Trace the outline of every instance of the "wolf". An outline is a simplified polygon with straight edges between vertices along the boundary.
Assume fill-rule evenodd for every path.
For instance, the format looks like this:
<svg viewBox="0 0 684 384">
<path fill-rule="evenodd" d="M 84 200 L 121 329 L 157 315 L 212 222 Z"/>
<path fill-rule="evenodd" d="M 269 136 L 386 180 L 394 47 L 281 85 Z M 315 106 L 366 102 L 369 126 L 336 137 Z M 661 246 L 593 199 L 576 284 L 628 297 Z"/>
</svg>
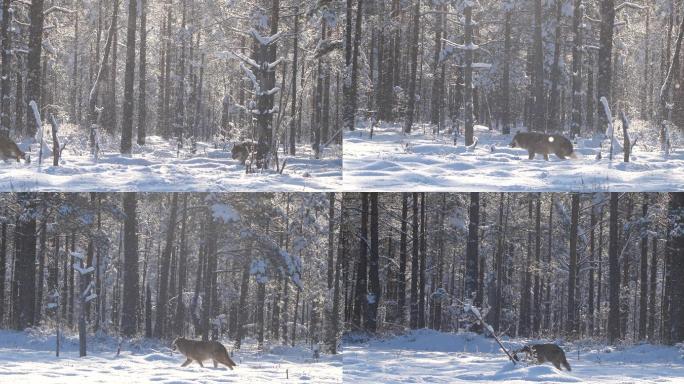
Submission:
<svg viewBox="0 0 684 384">
<path fill-rule="evenodd" d="M 243 142 L 235 143 L 232 149 L 232 159 L 241 161 L 239 162 L 244 165 L 251 152 L 255 151 L 257 143 L 249 141 L 245 141 Z"/>
<path fill-rule="evenodd" d="M 18 163 L 22 158 L 26 160 L 26 154 L 22 151 L 19 148 L 15 142 L 6 136 L 0 135 L 0 160 L 5 161 L 9 159 L 15 159 Z"/>
<path fill-rule="evenodd" d="M 529 155 L 530 160 L 534 159 L 535 154 L 542 154 L 547 162 L 549 153 L 553 153 L 559 158 L 563 160 L 569 157 L 575 159 L 576 155 L 574 151 L 572 142 L 563 136 L 555 134 L 548 135 L 548 134 L 533 132 L 517 132 L 510 144 L 511 149 L 519 147 L 527 150 Z"/>
<path fill-rule="evenodd" d="M 175 339 L 172 345 L 174 351 L 178 350 L 186 357 L 186 361 L 180 366 L 185 367 L 195 360 L 202 368 L 203 366 L 202 361 L 212 359 L 215 369 L 217 366 L 217 362 L 225 365 L 232 370 L 236 365 L 232 359 L 229 356 L 225 347 L 220 343 L 216 341 L 203 341 L 191 340 L 181 337 Z"/>
<path fill-rule="evenodd" d="M 538 364 L 542 364 L 546 362 L 551 362 L 557 369 L 561 370 L 561 365 L 571 372 L 571 368 L 566 358 L 564 351 L 557 344 L 533 344 L 531 345 L 527 345 L 513 353 L 515 361 L 520 361 L 516 353 L 526 353 L 528 357 L 531 356 L 536 359 Z"/>
</svg>

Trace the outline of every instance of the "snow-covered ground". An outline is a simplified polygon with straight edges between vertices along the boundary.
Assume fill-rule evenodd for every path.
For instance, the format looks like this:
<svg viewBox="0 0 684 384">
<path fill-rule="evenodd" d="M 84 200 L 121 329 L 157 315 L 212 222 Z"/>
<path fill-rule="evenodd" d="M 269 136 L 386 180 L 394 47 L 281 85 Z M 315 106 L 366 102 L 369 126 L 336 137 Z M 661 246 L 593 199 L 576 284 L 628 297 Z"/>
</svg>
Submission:
<svg viewBox="0 0 684 384">
<path fill-rule="evenodd" d="M 609 140 L 603 141 L 602 159 L 597 160 L 596 156 L 602 141 L 591 138 L 579 139 L 574 145 L 580 159 L 563 161 L 551 154 L 548 162 L 538 155 L 533 161 L 528 160 L 527 150 L 508 147 L 513 135 L 504 135 L 483 126 L 475 126 L 475 132 L 478 142 L 474 149 L 464 147 L 462 136 L 458 138 L 458 144 L 454 147 L 452 135 L 433 135 L 430 127 L 418 125 L 410 136 L 404 135 L 399 125 L 383 124 L 374 128 L 372 140 L 367 123 L 362 122 L 357 130 L 344 133 L 344 185 L 346 190 L 353 191 L 368 189 L 376 191 L 441 191 L 445 190 L 472 191 L 507 191 L 511 192 L 538 191 L 663 191 L 684 190 L 684 140 L 681 132 L 671 132 L 672 150 L 668 159 L 659 149 L 657 131 L 649 128 L 642 122 L 634 121 L 630 135 L 636 142 L 630 163 L 623 163 L 620 152 L 612 162 L 607 158 Z"/>
<path fill-rule="evenodd" d="M 12 161 L 0 162 L 0 191 L 179 191 L 311 191 L 340 189 L 342 180 L 342 160 L 339 146 L 326 149 L 321 160 L 313 159 L 311 146 L 299 146 L 297 155 L 289 157 L 282 175 L 275 172 L 246 174 L 244 166 L 231 158 L 230 145 L 217 149 L 209 143 L 198 143 L 196 154 L 191 154 L 187 145 L 178 155 L 176 143 L 157 136 L 148 137 L 146 146 L 134 145 L 132 158 L 119 155 L 119 138 L 103 136 L 99 158 L 96 163 L 88 150 L 86 133 L 77 131 L 74 125 L 65 125 L 60 132 L 60 143 L 66 143 L 60 166 L 52 166 L 52 153 L 44 154 L 42 167 L 38 163 L 39 144 L 30 145 L 31 164 L 19 163 Z M 21 150 L 27 150 L 29 145 L 20 142 Z M 280 162 L 284 158 L 281 152 Z"/>
<path fill-rule="evenodd" d="M 240 351 L 235 352 L 232 357 L 238 366 L 232 371 L 220 365 L 215 369 L 210 361 L 205 362 L 204 369 L 195 363 L 185 367 L 179 367 L 186 360 L 177 352 L 172 353 L 170 348 L 155 342 L 142 340 L 135 343 L 123 343 L 120 355 L 116 357 L 117 343 L 112 338 L 90 339 L 88 347 L 88 357 L 78 358 L 78 337 L 67 337 L 59 358 L 54 356 L 55 337 L 0 330 L 0 383 L 44 384 L 59 383 L 248 383 L 342 383 L 342 355 L 332 356 L 321 354 L 319 361 L 314 361 L 310 350 L 303 347 L 272 347 L 268 353 L 257 353 L 254 340 L 247 340 Z M 231 342 L 224 342 L 230 352 Z"/>
<path fill-rule="evenodd" d="M 359 342 L 346 342 L 343 353 L 345 382 L 356 383 L 420 383 L 501 382 L 512 383 L 535 382 L 558 383 L 573 382 L 608 383 L 684 383 L 684 351 L 676 347 L 640 345 L 617 349 L 563 344 L 567 359 L 572 368 L 571 372 L 558 370 L 549 363 L 536 365 L 525 362 L 514 366 L 500 349 L 494 340 L 470 333 L 450 334 L 427 330 L 417 330 L 402 336 Z M 519 348 L 526 340 L 503 340 L 504 345 L 508 348 Z"/>
</svg>

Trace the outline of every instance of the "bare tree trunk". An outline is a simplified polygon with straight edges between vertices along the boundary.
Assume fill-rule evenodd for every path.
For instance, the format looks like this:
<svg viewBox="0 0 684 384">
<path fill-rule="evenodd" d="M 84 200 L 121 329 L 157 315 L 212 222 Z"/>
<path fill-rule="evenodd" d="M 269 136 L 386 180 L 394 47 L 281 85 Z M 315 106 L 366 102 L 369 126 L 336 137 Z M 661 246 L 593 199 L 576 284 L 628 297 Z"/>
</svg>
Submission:
<svg viewBox="0 0 684 384">
<path fill-rule="evenodd" d="M 122 333 L 127 336 L 131 336 L 135 335 L 137 328 L 138 298 L 139 287 L 138 266 L 137 207 L 137 197 L 136 193 L 125 193 L 123 197 L 123 207 L 125 216 L 124 225 L 123 243 L 124 247 L 124 290 L 122 310 L 121 329 Z"/>
<path fill-rule="evenodd" d="M 418 329 L 418 283 L 419 261 L 419 241 L 418 226 L 419 222 L 418 209 L 418 193 L 413 193 L 412 196 L 413 200 L 412 209 L 413 213 L 412 220 L 412 249 L 411 272 L 410 308 L 410 329 Z"/>
<path fill-rule="evenodd" d="M 615 343 L 620 335 L 620 315 L 619 298 L 620 282 L 618 258 L 618 193 L 612 192 L 610 199 L 610 219 L 609 248 L 609 308 L 608 327 L 607 334 L 609 343 Z"/>
<path fill-rule="evenodd" d="M 534 65 L 534 88 L 533 114 L 532 131 L 544 132 L 546 116 L 545 109 L 544 84 L 544 58 L 542 28 L 542 0 L 535 0 L 534 5 Z"/>
<path fill-rule="evenodd" d="M 410 45 L 411 49 L 410 58 L 411 65 L 409 81 L 407 114 L 404 129 L 404 133 L 411 133 L 415 115 L 416 115 L 416 92 L 417 88 L 416 83 L 417 69 L 419 64 L 418 57 L 418 49 L 420 25 L 420 0 L 416 0 L 413 6 L 413 23 L 411 29 L 411 41 Z"/>
<path fill-rule="evenodd" d="M 603 108 L 600 101 L 603 96 L 611 103 L 615 101 L 611 99 L 612 60 L 613 40 L 615 17 L 615 4 L 614 0 L 601 0 L 600 5 L 600 10 L 601 20 L 598 60 L 597 97 L 598 102 L 597 107 L 599 111 Z M 599 129 L 604 130 L 608 123 L 607 118 L 604 113 L 599 113 Z"/>
<path fill-rule="evenodd" d="M 368 193 L 361 193 L 362 202 L 361 221 L 359 237 L 360 241 L 359 246 L 359 260 L 357 265 L 356 278 L 356 286 L 354 311 L 352 325 L 358 329 L 362 328 L 362 316 L 368 317 L 367 308 L 368 303 L 366 299 L 367 293 L 367 271 L 368 235 L 367 223 L 368 221 Z"/>
<path fill-rule="evenodd" d="M 400 248 L 399 274 L 397 278 L 398 282 L 398 305 L 397 310 L 399 319 L 399 324 L 402 325 L 405 323 L 405 311 L 406 289 L 406 275 L 407 251 L 408 211 L 408 192 L 402 192 L 402 212 L 401 221 Z"/>
<path fill-rule="evenodd" d="M 146 97 L 147 74 L 146 70 L 147 62 L 146 56 L 147 46 L 147 31 L 146 27 L 147 23 L 147 0 L 140 0 L 140 33 L 139 64 L 139 83 L 138 90 L 139 94 L 138 105 L 138 120 L 137 143 L 144 146 L 146 139 L 147 112 Z"/>
<path fill-rule="evenodd" d="M 10 29 L 13 17 L 2 17 L 1 30 L 2 45 L 0 49 L 0 61 L 2 62 L 0 72 L 0 134 L 8 137 L 11 127 L 11 115 L 10 111 L 11 93 L 10 87 L 11 87 L 10 71 L 11 67 L 11 49 L 12 45 L 11 38 Z M 11 0 L 2 0 L 2 15 L 10 15 Z M 0 324 L 2 321 L 2 316 L 0 316 Z M 17 99 L 17 102 L 24 102 L 22 101 Z M 0 304 L 4 303 L 0 300 Z"/>
<path fill-rule="evenodd" d="M 368 312 L 366 318 L 365 329 L 371 333 L 375 333 L 377 329 L 377 315 L 379 304 L 381 297 L 381 290 L 379 273 L 378 226 L 378 193 L 370 193 L 370 253 L 368 274 L 369 278 L 367 301 L 368 301 Z"/>
<path fill-rule="evenodd" d="M 570 250 L 569 278 L 568 285 L 568 290 L 567 313 L 568 319 L 566 327 L 566 332 L 570 335 L 577 337 L 579 329 L 578 324 L 579 323 L 575 316 L 576 312 L 575 301 L 575 292 L 577 285 L 578 263 L 577 244 L 580 204 L 580 197 L 578 193 L 573 193 L 571 198 L 572 202 L 571 215 L 570 242 L 569 246 Z"/>
<path fill-rule="evenodd" d="M 126 59 L 124 82 L 123 117 L 122 122 L 121 149 L 122 154 L 130 155 L 132 148 L 133 122 L 134 84 L 135 56 L 135 45 L 137 10 L 138 0 L 129 0 L 127 36 Z"/>
<path fill-rule="evenodd" d="M 582 0 L 575 0 L 573 20 L 573 32 L 574 34 L 572 74 L 572 116 L 571 131 L 573 136 L 579 135 L 582 124 L 582 79 L 583 57 L 583 33 L 584 6 Z"/>
<path fill-rule="evenodd" d="M 511 31 L 512 27 L 511 25 L 512 11 L 508 10 L 505 15 L 504 38 L 504 51 L 505 58 L 503 63 L 502 88 L 503 99 L 502 114 L 502 133 L 506 135 L 510 134 L 511 123 L 510 118 L 510 66 L 512 58 L 511 55 Z"/>
<path fill-rule="evenodd" d="M 478 271 L 479 233 L 479 220 L 480 198 L 478 191 L 470 193 L 469 218 L 468 237 L 466 249 L 466 255 L 465 266 L 466 270 L 465 279 L 465 295 L 466 299 L 474 300 L 478 287 Z M 475 302 L 474 304 L 479 307 L 482 303 Z"/>
</svg>

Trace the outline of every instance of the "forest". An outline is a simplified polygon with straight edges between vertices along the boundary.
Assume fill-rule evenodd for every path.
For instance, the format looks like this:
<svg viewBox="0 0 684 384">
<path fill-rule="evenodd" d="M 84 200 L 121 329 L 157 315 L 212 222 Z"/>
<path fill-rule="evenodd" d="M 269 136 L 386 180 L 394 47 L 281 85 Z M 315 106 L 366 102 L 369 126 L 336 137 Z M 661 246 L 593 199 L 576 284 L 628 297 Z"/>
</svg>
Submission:
<svg viewBox="0 0 684 384">
<path fill-rule="evenodd" d="M 465 302 L 481 308 L 486 320 L 497 333 L 526 337 L 597 338 L 608 342 L 648 340 L 655 343 L 675 344 L 684 340 L 684 320 L 682 316 L 682 193 L 599 193 L 595 194 L 535 193 L 387 193 L 362 193 L 345 196 L 344 230 L 359 239 L 346 244 L 347 263 L 344 271 L 345 319 L 350 329 L 369 332 L 393 332 L 406 328 L 428 328 L 447 332 L 475 326 L 471 315 L 462 311 Z"/>
<path fill-rule="evenodd" d="M 210 159 L 219 157 L 230 159 L 233 146 L 248 145 L 247 172 L 270 170 L 281 174 L 287 163 L 300 174 L 324 166 L 327 171 L 341 168 L 340 134 L 341 74 L 334 62 L 339 55 L 338 4 L 305 4 L 270 1 L 257 2 L 117 0 L 13 1 L 2 2 L 2 45 L 0 94 L 0 127 L 4 135 L 21 142 L 20 147 L 38 161 L 45 157 L 54 166 L 72 167 L 90 165 L 73 162 L 109 162 L 131 166 L 136 165 L 124 158 L 142 156 L 181 167 L 173 158 L 207 157 L 214 169 L 226 164 Z M 245 167 L 234 166 L 236 174 L 245 173 Z"/>
<path fill-rule="evenodd" d="M 536 131 L 563 131 L 570 127 L 574 136 L 604 130 L 602 97 L 606 98 L 611 109 L 645 120 L 661 121 L 665 119 L 679 126 L 684 125 L 684 91 L 678 86 L 684 75 L 681 59 L 681 2 L 674 0 L 647 0 L 636 2 L 607 0 L 593 1 L 538 0 L 530 1 L 442 1 L 402 3 L 398 1 L 356 2 L 354 37 L 351 43 L 351 0 L 347 7 L 347 57 L 351 56 L 355 93 L 364 112 L 376 114 L 380 121 L 403 120 L 403 130 L 410 133 L 414 122 L 430 122 L 437 129 L 446 129 L 445 120 L 465 125 L 465 144 L 472 145 L 473 123 L 501 128 L 505 134 L 519 122 Z M 349 129 L 355 128 L 348 119 L 345 123 Z"/>
<path fill-rule="evenodd" d="M 632 357 L 631 345 L 673 345 L 684 342 L 684 289 L 683 194 L 679 193 L 363 193 L 345 194 L 342 227 L 346 237 L 343 272 L 344 316 L 349 342 L 345 348 L 345 369 L 357 373 L 349 376 L 384 382 L 409 382 L 411 375 L 421 371 L 437 380 L 538 380 L 558 382 L 574 379 L 554 371 L 511 371 L 501 367 L 508 359 L 490 337 L 500 338 L 509 350 L 521 343 L 537 340 L 562 344 L 570 357 L 570 348 L 584 366 L 574 375 L 590 380 L 629 381 L 637 377 L 648 380 L 681 377 L 681 371 L 661 366 L 663 356 L 672 355 L 673 368 L 682 362 L 680 349 L 660 353 L 646 349 Z M 632 373 L 628 361 L 638 361 L 650 351 L 653 372 Z M 611 358 L 603 353 L 609 346 L 618 346 Z M 431 370 L 423 365 L 428 360 L 435 364 Z M 498 368 L 486 365 L 498 358 Z M 398 356 L 389 362 L 387 354 Z"/>
<path fill-rule="evenodd" d="M 168 348 L 175 337 L 206 340 L 221 340 L 233 354 L 243 354 L 243 363 L 263 364 L 263 354 L 277 348 L 273 358 L 287 358 L 288 352 L 305 354 L 310 363 L 313 353 L 328 356 L 338 353 L 342 328 L 340 283 L 339 224 L 341 199 L 334 194 L 244 193 L 227 194 L 93 193 L 17 193 L 0 195 L 3 202 L 0 252 L 0 323 L 4 329 L 29 330 L 56 337 L 44 353 L 59 356 L 61 343 L 68 359 L 71 342 L 78 345 L 78 356 L 98 355 L 108 339 L 118 339 L 118 350 L 141 339 L 153 344 L 155 349 Z M 342 372 L 329 371 L 336 358 L 330 357 L 319 369 L 338 380 Z M 285 375 L 284 368 L 276 373 Z"/>
<path fill-rule="evenodd" d="M 359 189 L 388 185 L 398 192 L 404 191 L 391 180 L 403 168 L 402 179 L 427 187 L 432 186 L 414 175 L 448 177 L 444 190 L 509 191 L 492 181 L 479 188 L 457 178 L 472 169 L 494 175 L 497 167 L 506 168 L 505 178 L 514 180 L 522 174 L 534 173 L 540 165 L 524 162 L 522 152 L 507 148 L 514 134 L 525 131 L 563 135 L 572 141 L 580 161 L 546 165 L 554 175 L 570 167 L 574 171 L 552 182 L 550 191 L 567 191 L 573 172 L 592 184 L 629 185 L 632 191 L 640 191 L 638 180 L 649 178 L 637 167 L 610 169 L 608 162 L 661 163 L 659 167 L 676 170 L 681 163 L 684 108 L 682 49 L 684 3 L 676 0 L 617 1 L 613 0 L 447 1 L 347 1 L 345 48 L 347 73 L 350 80 L 345 106 L 345 175 L 360 176 L 352 180 Z M 654 190 L 672 190 L 664 173 Z M 371 171 L 384 182 L 361 178 Z M 594 177 L 596 169 L 588 170 L 598 162 L 601 177 Z M 540 171 L 524 183 L 533 184 Z"/>
</svg>

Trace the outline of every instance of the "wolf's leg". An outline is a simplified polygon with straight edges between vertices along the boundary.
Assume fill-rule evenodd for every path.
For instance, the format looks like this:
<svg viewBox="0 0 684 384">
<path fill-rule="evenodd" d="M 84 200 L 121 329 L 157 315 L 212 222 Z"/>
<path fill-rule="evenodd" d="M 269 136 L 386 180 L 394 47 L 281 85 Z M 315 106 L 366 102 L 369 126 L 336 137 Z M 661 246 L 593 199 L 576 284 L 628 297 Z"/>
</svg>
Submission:
<svg viewBox="0 0 684 384">
<path fill-rule="evenodd" d="M 181 365 L 181 367 L 185 367 L 191 363 L 192 361 L 191 359 L 187 358 L 185 362 Z"/>
<path fill-rule="evenodd" d="M 566 160 L 566 156 L 562 153 L 558 152 L 554 154 L 558 157 L 558 158 L 562 160 Z"/>
<path fill-rule="evenodd" d="M 213 361 L 214 368 L 217 368 L 217 364 L 218 365 L 216 360 L 214 358 Z"/>
<path fill-rule="evenodd" d="M 535 156 L 535 153 L 532 151 L 528 151 L 529 160 L 533 160 Z"/>
<path fill-rule="evenodd" d="M 202 367 L 204 367 L 202 361 L 200 360 L 196 360 L 198 364 Z"/>
<path fill-rule="evenodd" d="M 557 360 L 552 361 L 553 365 L 557 368 L 555 369 L 561 370 L 560 362 Z"/>
<path fill-rule="evenodd" d="M 544 159 L 547 161 L 549 161 L 549 157 L 547 153 L 544 154 Z"/>
</svg>

